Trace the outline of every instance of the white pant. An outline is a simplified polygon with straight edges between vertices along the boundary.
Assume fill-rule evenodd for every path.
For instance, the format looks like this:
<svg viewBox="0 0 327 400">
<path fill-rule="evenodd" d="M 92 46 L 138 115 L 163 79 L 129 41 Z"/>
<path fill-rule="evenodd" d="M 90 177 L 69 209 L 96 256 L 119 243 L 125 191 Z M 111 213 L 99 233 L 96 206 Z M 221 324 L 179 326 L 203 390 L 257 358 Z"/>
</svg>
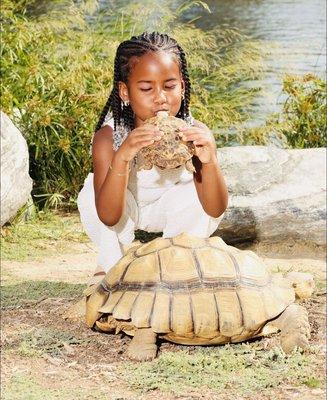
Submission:
<svg viewBox="0 0 327 400">
<path fill-rule="evenodd" d="M 88 174 L 83 187 L 78 196 L 77 203 L 83 227 L 90 238 L 98 246 L 98 265 L 107 272 L 123 255 L 122 244 L 128 245 L 134 241 L 134 231 L 138 229 L 150 232 L 163 232 L 163 237 L 173 237 L 181 233 L 186 232 L 201 237 L 208 237 L 215 232 L 223 216 L 216 218 L 211 217 L 205 213 L 199 200 L 193 180 L 177 184 L 171 187 L 157 200 L 152 203 L 142 207 L 138 206 L 132 193 L 127 189 L 126 203 L 124 213 L 120 220 L 116 225 L 109 227 L 102 223 L 98 217 L 95 205 L 93 182 L 93 174 Z"/>
</svg>

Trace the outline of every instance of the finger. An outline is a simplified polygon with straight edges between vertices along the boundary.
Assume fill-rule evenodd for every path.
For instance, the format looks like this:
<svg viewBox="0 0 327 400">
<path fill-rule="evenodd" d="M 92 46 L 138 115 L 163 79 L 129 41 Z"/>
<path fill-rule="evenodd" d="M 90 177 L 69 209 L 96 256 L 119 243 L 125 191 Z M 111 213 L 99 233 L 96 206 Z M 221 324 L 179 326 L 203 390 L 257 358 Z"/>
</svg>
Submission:
<svg viewBox="0 0 327 400">
<path fill-rule="evenodd" d="M 163 135 L 153 132 L 140 132 L 132 138 L 133 142 L 138 143 L 136 142 L 147 140 L 160 140 L 162 136 Z"/>
<path fill-rule="evenodd" d="M 151 139 L 153 140 L 148 140 L 139 142 L 137 145 L 137 146 L 139 150 L 150 145 L 154 144 L 155 140 Z"/>
<path fill-rule="evenodd" d="M 137 135 L 145 133 L 151 133 L 162 134 L 162 133 L 159 129 L 159 128 L 153 126 L 149 127 L 143 126 L 134 130 L 133 133 L 135 135 Z"/>
<path fill-rule="evenodd" d="M 199 134 L 190 134 L 192 135 L 183 136 L 182 139 L 186 141 L 193 141 L 193 142 L 201 140 L 202 141 L 204 141 L 208 143 L 210 142 L 210 140 L 207 135 Z"/>
</svg>

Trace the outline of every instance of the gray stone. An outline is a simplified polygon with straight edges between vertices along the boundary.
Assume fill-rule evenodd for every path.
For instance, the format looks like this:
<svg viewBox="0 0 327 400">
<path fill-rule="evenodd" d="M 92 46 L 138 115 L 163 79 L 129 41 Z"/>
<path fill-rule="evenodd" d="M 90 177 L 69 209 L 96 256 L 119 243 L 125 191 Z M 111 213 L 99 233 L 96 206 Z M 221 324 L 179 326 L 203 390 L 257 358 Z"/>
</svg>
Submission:
<svg viewBox="0 0 327 400">
<path fill-rule="evenodd" d="M 326 245 L 326 149 L 322 148 L 310 149 L 298 149 L 286 150 L 273 147 L 259 146 L 242 146 L 238 147 L 227 147 L 218 150 L 218 157 L 230 194 L 228 209 L 216 233 L 222 237 L 225 241 L 232 244 L 252 240 L 271 242 L 278 242 L 290 239 L 310 242 L 320 245 Z"/>
<path fill-rule="evenodd" d="M 29 157 L 27 143 L 21 133 L 14 125 L 6 114 L 1 111 L 1 199 L 1 226 L 15 216 L 17 212 L 29 199 L 32 187 L 32 180 L 29 175 Z"/>
</svg>

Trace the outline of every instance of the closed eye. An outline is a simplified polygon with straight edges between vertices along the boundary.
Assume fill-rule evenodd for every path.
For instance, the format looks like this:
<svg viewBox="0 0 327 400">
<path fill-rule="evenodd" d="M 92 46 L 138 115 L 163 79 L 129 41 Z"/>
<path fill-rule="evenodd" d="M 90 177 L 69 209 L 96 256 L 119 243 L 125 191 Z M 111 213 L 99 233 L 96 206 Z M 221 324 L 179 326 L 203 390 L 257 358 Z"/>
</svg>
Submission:
<svg viewBox="0 0 327 400">
<path fill-rule="evenodd" d="M 177 85 L 172 85 L 174 86 L 166 86 L 165 90 L 166 89 L 171 90 L 175 88 L 176 88 Z M 146 92 L 151 90 L 153 88 L 140 88 L 141 91 Z"/>
</svg>

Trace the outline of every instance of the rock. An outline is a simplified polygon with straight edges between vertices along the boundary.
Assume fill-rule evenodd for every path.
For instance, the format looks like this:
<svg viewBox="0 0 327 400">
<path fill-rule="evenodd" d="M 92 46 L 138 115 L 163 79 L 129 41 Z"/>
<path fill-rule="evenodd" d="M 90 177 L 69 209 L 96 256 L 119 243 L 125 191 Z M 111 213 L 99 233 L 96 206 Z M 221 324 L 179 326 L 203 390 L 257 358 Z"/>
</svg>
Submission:
<svg viewBox="0 0 327 400">
<path fill-rule="evenodd" d="M 281 242 L 291 239 L 309 242 L 319 245 L 326 245 L 326 152 L 325 148 L 285 150 L 273 147 L 259 146 L 241 146 L 237 147 L 227 147 L 218 150 L 218 157 L 230 194 L 228 209 L 218 229 L 215 233 L 231 244 L 249 241 Z"/>
<path fill-rule="evenodd" d="M 15 216 L 17 212 L 29 199 L 32 187 L 32 180 L 29 175 L 29 155 L 26 141 L 18 129 L 13 124 L 7 115 L 1 111 L 1 198 L 1 226 Z"/>
</svg>

